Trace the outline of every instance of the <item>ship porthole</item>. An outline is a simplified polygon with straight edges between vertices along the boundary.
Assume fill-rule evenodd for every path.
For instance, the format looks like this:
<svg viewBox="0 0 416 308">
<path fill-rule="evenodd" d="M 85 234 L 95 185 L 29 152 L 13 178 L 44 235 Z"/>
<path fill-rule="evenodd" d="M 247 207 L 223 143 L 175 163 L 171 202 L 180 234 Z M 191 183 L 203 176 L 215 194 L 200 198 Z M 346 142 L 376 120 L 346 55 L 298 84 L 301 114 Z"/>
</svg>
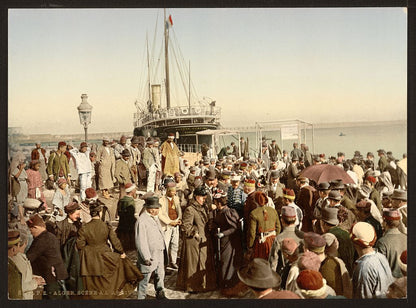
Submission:
<svg viewBox="0 0 416 308">
<path fill-rule="evenodd" d="M 181 110 L 182 114 L 188 114 L 189 111 L 188 108 L 182 108 Z"/>
<path fill-rule="evenodd" d="M 195 107 L 197 108 L 194 108 L 195 113 L 198 114 L 202 111 L 201 110 L 199 107 Z"/>
</svg>

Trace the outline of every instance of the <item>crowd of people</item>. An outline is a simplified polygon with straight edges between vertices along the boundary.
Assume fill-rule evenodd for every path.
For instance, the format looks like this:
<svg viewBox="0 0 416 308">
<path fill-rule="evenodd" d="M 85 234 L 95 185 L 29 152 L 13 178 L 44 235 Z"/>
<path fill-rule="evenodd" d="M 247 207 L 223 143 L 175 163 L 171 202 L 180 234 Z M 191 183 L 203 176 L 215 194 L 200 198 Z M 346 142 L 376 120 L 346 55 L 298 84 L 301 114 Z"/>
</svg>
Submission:
<svg viewBox="0 0 416 308">
<path fill-rule="evenodd" d="M 274 139 L 269 143 L 263 137 L 257 158 L 251 157 L 244 139 L 223 148 L 216 154 L 205 144 L 197 161 L 189 161 L 177 145 L 173 133 L 165 141 L 135 136 L 114 142 L 104 137 L 100 146 L 83 142 L 77 148 L 62 141 L 58 143 L 57 149 L 47 153 L 38 142 L 31 154 L 30 166 L 26 166 L 26 158 L 20 152 L 14 155 L 9 167 L 8 293 L 9 299 L 114 299 L 129 298 L 136 289 L 138 299 L 145 299 L 152 276 L 156 299 L 167 299 L 165 288 L 165 273 L 177 272 L 176 290 L 195 293 L 219 290 L 225 298 L 242 298 L 250 292 L 253 297 L 262 299 L 407 298 L 407 157 L 397 161 L 390 152 L 378 150 L 378 162 L 370 151 L 365 157 L 357 150 L 350 160 L 341 151 L 334 157 L 310 153 L 307 145 L 294 143 L 291 152 L 280 149 Z M 341 169 L 347 178 L 322 179 L 303 175 L 316 165 L 331 165 Z M 107 202 L 110 198 L 118 201 L 112 218 Z"/>
</svg>

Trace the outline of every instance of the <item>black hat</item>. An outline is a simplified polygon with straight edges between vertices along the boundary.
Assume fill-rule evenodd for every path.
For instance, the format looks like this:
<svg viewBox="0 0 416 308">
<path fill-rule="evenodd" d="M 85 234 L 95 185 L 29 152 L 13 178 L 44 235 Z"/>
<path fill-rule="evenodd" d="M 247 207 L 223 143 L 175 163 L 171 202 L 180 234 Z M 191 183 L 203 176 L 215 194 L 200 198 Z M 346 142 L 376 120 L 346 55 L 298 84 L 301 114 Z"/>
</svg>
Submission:
<svg viewBox="0 0 416 308">
<path fill-rule="evenodd" d="M 334 207 L 328 207 L 322 209 L 322 215 L 321 219 L 325 222 L 331 225 L 337 225 L 339 224 L 338 213 L 338 209 Z"/>
<path fill-rule="evenodd" d="M 345 156 L 345 153 L 341 152 L 338 152 L 337 155 L 338 157 L 343 156 Z"/>
<path fill-rule="evenodd" d="M 238 276 L 242 282 L 248 286 L 263 289 L 273 288 L 279 286 L 281 282 L 281 277 L 274 271 L 270 267 L 269 262 L 261 258 L 254 258 L 248 265 L 244 266 L 238 270 Z"/>
<path fill-rule="evenodd" d="M 291 160 L 294 161 L 299 161 L 299 159 L 297 155 L 294 155 Z"/>
<path fill-rule="evenodd" d="M 123 157 L 130 157 L 131 155 L 129 150 L 128 149 L 124 149 L 121 154 Z"/>
<path fill-rule="evenodd" d="M 207 170 L 205 175 L 205 179 L 210 180 L 214 180 L 216 177 L 215 171 L 214 173 L 212 170 Z"/>
<path fill-rule="evenodd" d="M 272 170 L 274 171 L 271 171 L 270 177 L 273 178 L 279 178 L 280 176 L 280 171 L 276 170 Z"/>
<path fill-rule="evenodd" d="M 334 180 L 330 182 L 330 189 L 335 190 L 340 190 L 345 188 L 345 187 L 342 180 L 340 179 L 336 180 Z"/>
<path fill-rule="evenodd" d="M 145 199 L 145 204 L 143 205 L 147 208 L 152 209 L 156 208 L 160 208 L 161 206 L 159 202 L 159 198 L 156 196 L 150 196 Z"/>
<path fill-rule="evenodd" d="M 207 192 L 204 186 L 197 186 L 199 187 L 195 188 L 194 193 L 195 196 L 206 196 L 207 194 Z"/>
<path fill-rule="evenodd" d="M 319 184 L 317 188 L 317 190 L 329 190 L 330 188 L 330 184 L 327 182 L 323 182 L 319 183 Z"/>
</svg>

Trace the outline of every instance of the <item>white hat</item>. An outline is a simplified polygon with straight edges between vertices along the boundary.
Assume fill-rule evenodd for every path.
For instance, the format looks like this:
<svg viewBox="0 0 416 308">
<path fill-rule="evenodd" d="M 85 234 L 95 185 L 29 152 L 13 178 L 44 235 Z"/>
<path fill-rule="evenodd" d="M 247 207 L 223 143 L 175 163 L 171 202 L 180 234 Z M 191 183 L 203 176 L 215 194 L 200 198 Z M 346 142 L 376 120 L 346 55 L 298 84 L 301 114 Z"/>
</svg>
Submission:
<svg viewBox="0 0 416 308">
<path fill-rule="evenodd" d="M 129 183 L 128 182 L 125 186 L 125 190 L 127 193 L 132 191 L 136 188 L 135 184 Z"/>
<path fill-rule="evenodd" d="M 364 248 L 371 246 L 372 247 L 375 243 L 377 239 L 377 238 L 374 227 L 370 224 L 365 222 L 359 222 L 355 224 L 354 225 L 351 230 L 351 238 L 353 242 Z"/>
</svg>

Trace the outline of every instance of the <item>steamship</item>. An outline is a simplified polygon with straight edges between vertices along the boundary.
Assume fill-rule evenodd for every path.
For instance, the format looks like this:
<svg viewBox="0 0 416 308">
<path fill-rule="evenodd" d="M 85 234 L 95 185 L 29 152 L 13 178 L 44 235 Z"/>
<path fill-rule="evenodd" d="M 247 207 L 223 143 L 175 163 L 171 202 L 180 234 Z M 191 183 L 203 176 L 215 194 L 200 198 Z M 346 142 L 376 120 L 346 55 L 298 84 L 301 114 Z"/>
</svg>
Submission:
<svg viewBox="0 0 416 308">
<path fill-rule="evenodd" d="M 199 100 L 191 90 L 193 87 L 191 83 L 190 72 L 190 66 L 182 65 L 178 59 L 184 59 L 177 56 L 179 48 L 175 49 L 174 43 L 176 40 L 170 40 L 170 31 L 173 25 L 171 14 L 167 19 L 165 10 L 164 15 L 164 70 L 161 74 L 162 82 L 154 82 L 157 78 L 153 67 L 163 66 L 157 61 L 151 59 L 149 55 L 149 47 L 147 42 L 147 79 L 146 88 L 143 92 L 147 94 L 145 99 L 135 101 L 136 111 L 134 115 L 134 135 L 148 137 L 158 137 L 163 142 L 167 137 L 170 132 L 175 134 L 176 142 L 182 149 L 192 152 L 197 151 L 195 145 L 204 143 L 211 144 L 211 136 L 201 135 L 196 141 L 196 132 L 209 129 L 214 130 L 220 128 L 220 122 L 221 110 L 211 98 Z M 171 101 L 170 69 L 175 70 L 169 66 L 169 52 L 171 47 L 174 51 L 175 62 L 178 66 L 176 69 L 180 76 L 185 93 L 183 100 Z"/>
</svg>

